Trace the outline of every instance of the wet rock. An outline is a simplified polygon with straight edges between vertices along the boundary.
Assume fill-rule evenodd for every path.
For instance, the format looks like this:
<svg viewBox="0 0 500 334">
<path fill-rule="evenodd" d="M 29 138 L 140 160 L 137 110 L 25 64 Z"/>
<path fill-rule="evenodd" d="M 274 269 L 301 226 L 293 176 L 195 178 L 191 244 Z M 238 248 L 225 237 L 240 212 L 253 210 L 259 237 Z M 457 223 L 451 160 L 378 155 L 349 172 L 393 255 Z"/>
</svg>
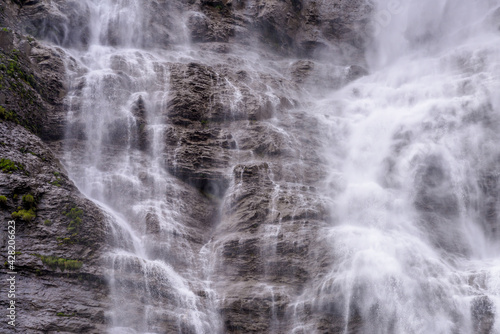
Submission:
<svg viewBox="0 0 500 334">
<path fill-rule="evenodd" d="M 468 253 L 470 250 L 463 248 L 466 243 L 461 240 L 463 238 L 457 229 L 453 227 L 459 215 L 459 200 L 451 179 L 450 170 L 442 156 L 436 155 L 429 155 L 423 159 L 423 162 L 417 172 L 415 181 L 417 189 L 417 193 L 415 199 L 415 206 L 420 213 L 424 222 L 431 231 L 434 244 L 438 247 L 459 253 Z"/>
<path fill-rule="evenodd" d="M 197 13 L 191 16 L 188 21 L 188 27 L 191 32 L 191 40 L 194 42 L 228 42 L 229 40 L 235 33 L 232 20 L 227 18 L 222 17 L 219 13 L 213 13 L 215 12 L 223 10 L 220 4 L 215 6 L 216 9 L 211 9 L 209 15 L 214 16 L 211 21 L 208 16 L 203 14 Z"/>
<path fill-rule="evenodd" d="M 150 212 L 149 214 L 148 212 L 145 218 L 146 220 L 146 233 L 158 233 L 160 230 L 160 225 L 158 217 L 156 214 Z"/>
<path fill-rule="evenodd" d="M 447 218 L 455 217 L 458 213 L 458 200 L 455 193 L 452 191 L 451 182 L 451 177 L 448 168 L 442 158 L 438 156 L 430 156 L 425 159 L 425 162 L 417 174 L 416 182 L 419 186 L 419 193 L 415 202 L 417 207 L 422 211 L 435 213 Z"/>
<path fill-rule="evenodd" d="M 298 84 L 308 88 L 314 93 L 320 94 L 328 90 L 337 89 L 369 73 L 362 67 L 358 65 L 343 66 L 332 64 L 328 64 L 307 60 L 299 60 L 291 65 L 290 70 L 291 79 Z"/>
<path fill-rule="evenodd" d="M 216 101 L 212 103 L 215 88 L 217 84 L 217 74 L 209 67 L 194 63 L 186 65 L 180 64 L 172 68 L 171 79 L 171 83 L 173 86 L 173 92 L 167 106 L 167 115 L 174 124 L 179 124 L 186 125 L 192 122 L 197 122 L 206 121 L 210 119 L 220 119 L 224 114 L 222 105 Z"/>
<path fill-rule="evenodd" d="M 352 81 L 357 79 L 368 74 L 368 71 L 364 68 L 358 65 L 352 65 L 348 67 L 347 80 L 348 81 Z"/>
<path fill-rule="evenodd" d="M 226 167 L 228 166 L 231 156 L 230 151 L 235 148 L 235 142 L 230 134 L 220 129 L 214 128 L 209 129 L 193 130 L 181 129 L 175 128 L 176 132 L 177 141 L 166 147 L 166 165 L 168 170 L 174 175 L 194 186 L 202 193 L 211 196 L 222 197 L 229 184 L 229 179 L 226 174 Z"/>
<path fill-rule="evenodd" d="M 4 50 L 4 52 L 8 53 L 12 52 L 12 51 L 14 47 L 14 34 L 10 31 L 2 31 L 4 30 L 0 31 L 0 49 Z"/>
<path fill-rule="evenodd" d="M 83 197 L 69 179 L 61 165 L 54 155 L 40 139 L 22 127 L 11 122 L 1 122 L 0 127 L 0 158 L 10 160 L 18 167 L 2 171 L 0 177 L 0 194 L 7 197 L 6 203 L 0 207 L 0 218 L 5 222 L 12 219 L 13 213 L 23 210 L 34 212 L 32 218 L 22 216 L 16 219 L 16 249 L 18 253 L 15 263 L 19 288 L 16 293 L 16 304 L 24 315 L 18 319 L 17 327 L 31 333 L 40 333 L 51 331 L 101 333 L 105 328 L 104 308 L 108 307 L 107 290 L 100 256 L 108 247 L 106 241 L 108 232 L 105 217 L 97 206 Z M 54 266 L 46 257 L 61 259 L 78 261 L 82 264 L 80 269 Z M 3 264 L 7 259 L 7 224 L 2 224 L 1 250 L 4 250 L 0 256 Z M 22 197 L 28 194 L 33 195 L 34 202 L 28 205 Z M 2 332 L 9 332 L 4 321 L 0 326 Z M 72 301 L 68 303 L 68 291 L 71 291 Z M 3 299 L 0 303 L 4 308 L 7 299 Z M 68 315 L 70 318 L 62 318 L 58 313 Z M 81 221 L 73 222 L 78 215 Z M 5 272 L 7 268 L 0 269 Z"/>
<path fill-rule="evenodd" d="M 293 78 L 296 82 L 301 83 L 305 81 L 309 76 L 314 69 L 315 64 L 313 61 L 307 60 L 300 60 L 296 62 L 295 62 L 292 67 L 291 72 Z"/>
<path fill-rule="evenodd" d="M 65 77 L 64 67 L 60 50 L 45 47 L 35 41 L 27 40 L 25 36 L 12 32 L 3 32 L 9 36 L 8 42 L 12 44 L 8 53 L 9 48 L 1 49 L 0 67 L 1 77 L 1 85 L 0 92 L 4 97 L 2 106 L 5 110 L 1 118 L 19 123 L 45 139 L 60 139 L 64 135 L 65 115 L 62 102 L 66 92 L 64 81 Z"/>
<path fill-rule="evenodd" d="M 145 103 L 141 95 L 139 97 L 132 107 L 132 113 L 135 117 L 135 126 L 133 127 L 136 131 L 131 135 L 135 137 L 132 140 L 132 145 L 142 150 L 146 150 L 150 147 L 150 143 L 148 134 L 146 128 L 147 123 L 146 116 L 146 108 Z"/>
<path fill-rule="evenodd" d="M 233 316 L 225 321 L 225 328 L 228 333 L 264 333 L 271 332 L 277 329 L 267 320 L 274 317 L 281 317 L 286 303 L 285 298 L 287 297 L 278 295 L 275 296 L 270 293 L 266 295 L 253 298 L 237 298 L 228 300 L 226 304 L 221 310 L 223 315 L 228 314 L 232 314 Z M 248 319 L 252 319 L 251 324 L 248 323 Z"/>
<path fill-rule="evenodd" d="M 491 301 L 487 296 L 481 296 L 476 298 L 472 301 L 471 310 L 474 329 L 474 332 L 480 334 L 488 334 L 493 333 L 493 326 L 495 322 L 495 316 L 494 305 Z"/>
</svg>

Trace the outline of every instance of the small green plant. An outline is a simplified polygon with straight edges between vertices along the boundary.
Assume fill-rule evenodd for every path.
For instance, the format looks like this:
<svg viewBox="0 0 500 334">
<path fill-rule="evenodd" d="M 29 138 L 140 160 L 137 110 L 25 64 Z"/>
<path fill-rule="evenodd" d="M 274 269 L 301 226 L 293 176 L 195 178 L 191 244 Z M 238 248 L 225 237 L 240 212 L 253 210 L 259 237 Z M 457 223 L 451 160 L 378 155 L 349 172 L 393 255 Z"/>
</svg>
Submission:
<svg viewBox="0 0 500 334">
<path fill-rule="evenodd" d="M 201 120 L 200 122 L 202 126 L 204 126 L 208 125 L 208 120 L 204 119 L 205 120 Z"/>
<path fill-rule="evenodd" d="M 63 180 L 61 178 L 57 177 L 55 181 L 49 182 L 49 184 L 59 187 L 61 187 L 61 183 Z"/>
<path fill-rule="evenodd" d="M 5 205 L 7 202 L 7 197 L 2 195 L 0 195 L 0 204 Z"/>
<path fill-rule="evenodd" d="M 22 199 L 23 203 L 29 205 L 31 207 L 32 207 L 35 201 L 33 196 L 30 194 L 25 194 L 27 195 L 23 195 Z"/>
<path fill-rule="evenodd" d="M 79 209 L 78 207 L 74 207 L 68 212 L 64 214 L 71 219 L 71 220 L 67 228 L 69 232 L 73 232 L 78 233 L 79 231 L 80 226 L 82 222 L 83 210 Z"/>
<path fill-rule="evenodd" d="M 24 221 L 29 222 L 36 218 L 36 214 L 33 209 L 25 210 L 26 209 L 21 209 L 17 211 L 12 213 L 11 216 L 14 219 L 20 219 Z"/>
<path fill-rule="evenodd" d="M 25 169 L 24 168 L 23 164 L 17 163 L 9 159 L 1 158 L 0 161 L 0 169 L 5 173 L 11 173 L 15 171 L 21 170 Z"/>
<path fill-rule="evenodd" d="M 43 264 L 47 266 L 53 270 L 56 270 L 58 267 L 63 273 L 65 270 L 74 271 L 78 270 L 82 267 L 83 263 L 81 261 L 61 258 L 54 256 L 45 256 L 37 254 L 34 255 L 38 257 L 41 259 L 41 260 Z"/>
<path fill-rule="evenodd" d="M 62 175 L 58 172 L 53 172 L 53 174 L 56 178 L 56 180 L 51 182 L 49 182 L 49 183 L 58 187 L 60 187 L 62 185 L 63 179 L 58 176 Z"/>
<path fill-rule="evenodd" d="M 75 316 L 74 312 L 73 314 L 66 314 L 63 312 L 58 312 L 57 311 L 56 316 L 65 317 L 71 317 Z"/>
<path fill-rule="evenodd" d="M 22 200 L 24 208 L 20 207 L 17 208 L 18 211 L 12 213 L 11 215 L 13 219 L 19 219 L 24 221 L 29 222 L 35 219 L 36 217 L 36 212 L 35 214 L 36 209 L 35 200 L 34 196 L 30 194 L 26 194 L 22 196 Z M 15 195 L 15 198 L 17 198 L 17 195 Z"/>
<path fill-rule="evenodd" d="M 7 111 L 4 107 L 0 106 L 0 119 L 8 121 L 10 121 L 18 123 L 18 120 L 16 114 L 12 111 Z"/>
<path fill-rule="evenodd" d="M 64 244 L 74 244 L 74 241 L 70 238 L 72 237 L 56 237 L 57 242 L 58 240 L 58 245 L 60 246 Z"/>
<path fill-rule="evenodd" d="M 38 156 L 37 157 L 39 156 L 35 153 L 31 151 L 27 148 L 25 147 L 21 147 L 19 150 L 20 152 L 24 154 L 28 153 L 34 156 Z"/>
<path fill-rule="evenodd" d="M 53 224 L 51 220 L 47 219 L 45 220 L 44 221 L 44 225 L 49 226 L 51 226 Z"/>
</svg>

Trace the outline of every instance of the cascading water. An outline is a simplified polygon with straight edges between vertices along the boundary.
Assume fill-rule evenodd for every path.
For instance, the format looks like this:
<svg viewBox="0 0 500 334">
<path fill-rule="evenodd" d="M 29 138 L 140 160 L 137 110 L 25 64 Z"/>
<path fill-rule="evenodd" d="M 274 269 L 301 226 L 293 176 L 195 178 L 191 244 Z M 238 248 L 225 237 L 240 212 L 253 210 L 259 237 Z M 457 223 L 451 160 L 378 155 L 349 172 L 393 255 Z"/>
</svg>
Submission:
<svg viewBox="0 0 500 334">
<path fill-rule="evenodd" d="M 366 56 L 373 72 L 317 103 L 318 116 L 334 136 L 329 137 L 328 147 L 334 142 L 340 149 L 327 154 L 336 168 L 332 168 L 328 192 L 334 199 L 334 225 L 324 231 L 323 241 L 331 246 L 331 256 L 334 262 L 330 271 L 316 278 L 296 304 L 297 309 L 311 302 L 315 308 L 326 309 L 344 319 L 337 331 L 346 333 L 500 333 L 500 322 L 496 318 L 500 308 L 500 236 L 498 232 L 498 176 L 500 101 L 498 93 L 500 86 L 500 36 L 498 32 L 499 5 L 497 1 L 380 1 L 376 2 L 375 18 L 376 34 Z M 295 326 L 296 333 L 315 332 L 307 322 Z"/>
<path fill-rule="evenodd" d="M 462 1 L 375 1 L 374 17 L 375 36 L 368 37 L 367 62 L 372 73 L 335 92 L 325 93 L 325 87 L 312 97 L 286 81 L 290 63 L 234 46 L 233 54 L 223 56 L 190 47 L 185 22 L 188 17 L 203 21 L 204 13 L 180 11 L 174 3 L 162 2 L 166 31 L 152 18 L 159 3 L 124 0 L 85 0 L 78 4 L 78 10 L 87 13 L 86 32 L 69 31 L 58 43 L 67 47 L 69 80 L 67 132 L 63 160 L 79 189 L 110 214 L 111 250 L 105 257 L 113 305 L 108 316 L 111 333 L 224 333 L 221 311 L 232 312 L 229 298 L 240 297 L 234 304 L 251 314 L 243 305 L 263 305 L 269 323 L 252 332 L 283 333 L 500 333 L 500 323 L 495 319 L 500 303 L 500 237 L 498 229 L 498 141 L 500 99 L 496 94 L 500 88 L 499 6 L 495 0 Z M 203 129 L 194 135 L 210 137 L 217 130 L 235 142 L 218 140 L 236 151 L 223 170 L 232 177 L 227 194 L 217 203 L 221 219 L 211 239 L 183 223 L 185 210 L 181 182 L 170 174 L 176 167 L 177 150 L 165 153 L 169 130 L 166 113 L 174 61 L 204 73 L 222 93 L 209 95 L 206 106 L 217 121 L 233 123 L 224 130 Z M 324 160 L 330 162 L 324 189 L 317 189 L 316 175 L 309 175 L 307 163 L 320 163 L 313 146 L 322 141 Z M 323 218 L 317 204 L 331 203 L 332 222 L 310 226 Z M 157 36 L 164 36 L 168 48 L 157 48 Z M 311 116 L 317 120 L 318 131 L 308 128 Z M 267 114 L 245 120 L 250 111 Z M 252 135 L 264 141 L 253 149 Z M 200 64 L 208 64 L 222 73 L 206 70 Z M 248 16 L 260 7 L 248 4 Z M 277 114 L 279 104 L 287 105 L 285 113 Z M 246 330 L 237 324 L 228 331 Z M 301 238 L 310 238 L 307 245 L 300 245 Z M 325 1 L 325 8 L 336 9 Z M 202 83 L 194 88 L 203 92 Z M 259 118 L 268 120 L 252 125 Z M 233 70 L 238 76 L 225 75 Z"/>
<path fill-rule="evenodd" d="M 163 114 L 169 91 L 169 71 L 164 54 L 143 49 L 149 44 L 144 30 L 145 14 L 141 1 L 117 0 L 88 0 L 80 4 L 89 14 L 88 46 L 84 49 L 68 49 L 68 53 L 77 61 L 77 68 L 69 68 L 71 85 L 68 96 L 68 138 L 83 139 L 83 143 L 67 140 L 64 160 L 73 179 L 82 191 L 111 214 L 112 244 L 114 248 L 106 258 L 113 306 L 110 315 L 110 333 L 154 333 L 165 332 L 216 333 L 220 331 L 219 317 L 212 305 L 210 288 L 203 280 L 203 267 L 198 266 L 197 251 L 177 236 L 194 235 L 192 231 L 178 222 L 181 208 L 176 200 L 179 195 L 178 181 L 166 172 L 163 160 L 166 126 Z M 175 41 L 182 47 L 182 21 Z M 192 291 L 204 291 L 209 297 L 202 299 Z M 176 263 L 180 273 L 172 268 L 171 263 Z M 175 50 L 168 55 L 175 58 Z"/>
</svg>

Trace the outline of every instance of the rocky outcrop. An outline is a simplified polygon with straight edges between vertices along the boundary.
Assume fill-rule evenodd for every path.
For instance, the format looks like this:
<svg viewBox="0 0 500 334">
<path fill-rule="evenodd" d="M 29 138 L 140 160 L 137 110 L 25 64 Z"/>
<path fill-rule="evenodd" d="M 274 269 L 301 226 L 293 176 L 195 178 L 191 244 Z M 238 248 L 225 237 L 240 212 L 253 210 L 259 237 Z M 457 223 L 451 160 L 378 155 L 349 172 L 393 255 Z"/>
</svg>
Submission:
<svg viewBox="0 0 500 334">
<path fill-rule="evenodd" d="M 258 44 L 285 55 L 312 58 L 335 58 L 337 63 L 363 63 L 363 49 L 367 33 L 367 26 L 370 14 L 373 9 L 371 4 L 363 0 L 345 2 L 340 0 L 326 2 L 317 0 L 262 1 L 258 0 L 217 0 L 179 1 L 155 0 L 136 8 L 143 28 L 140 36 L 133 32 L 133 40 L 139 41 L 143 47 L 166 47 L 183 42 L 189 39 L 196 43 L 229 43 L 221 49 L 231 49 L 233 44 Z M 84 2 L 73 0 L 61 0 L 51 1 L 38 0 L 34 1 L 9 1 L 4 4 L 4 11 L 0 15 L 5 25 L 39 38 L 44 38 L 63 46 L 84 47 L 89 43 L 89 9 Z M 105 38 L 110 45 L 119 45 L 124 42 L 113 32 L 121 29 L 118 22 L 111 22 Z"/>
<path fill-rule="evenodd" d="M 231 64 L 227 59 L 223 65 L 173 64 L 170 79 L 171 92 L 166 111 L 170 126 L 166 135 L 165 162 L 171 173 L 196 188 L 212 201 L 212 205 L 220 211 L 207 236 L 211 238 L 208 244 L 215 254 L 216 263 L 212 275 L 217 293 L 226 333 L 266 333 L 291 331 L 292 301 L 299 296 L 305 284 L 317 270 L 309 264 L 317 261 L 318 255 L 309 248 L 329 215 L 325 201 L 319 197 L 316 189 L 319 181 L 324 178 L 323 161 L 315 149 L 321 144 L 313 137 L 319 125 L 314 117 L 301 110 L 296 98 L 302 84 L 292 76 L 288 79 L 287 72 L 277 77 Z"/>
<path fill-rule="evenodd" d="M 16 252 L 15 256 L 17 321 L 16 326 L 17 331 L 34 333 L 59 332 L 70 332 L 103 333 L 109 321 L 106 315 L 108 290 L 100 257 L 107 247 L 106 216 L 95 204 L 84 198 L 70 180 L 58 159 L 41 139 L 51 141 L 64 138 L 66 112 L 63 103 L 66 91 L 64 52 L 60 49 L 45 46 L 20 30 L 19 6 L 41 6 L 43 2 L 36 1 L 24 2 L 17 3 L 3 2 L 0 16 L 3 28 L 0 32 L 0 155 L 1 162 L 0 187 L 1 198 L 0 215 L 2 220 L 1 259 L 3 264 L 7 264 L 7 221 L 16 220 Z M 3 321 L 0 325 L 0 332 L 11 333 L 13 328 Z M 0 302 L 3 308 L 7 308 L 8 299 L 2 298 Z M 2 272 L 9 271 L 7 266 L 2 265 Z M 2 295 L 6 293 L 2 284 Z"/>
<path fill-rule="evenodd" d="M 0 100 L 2 108 L 0 118 L 9 121 L 13 121 L 24 126 L 34 133 L 45 139 L 50 140 L 60 139 L 64 136 L 65 118 L 63 99 L 66 93 L 64 64 L 62 58 L 63 51 L 58 49 L 45 47 L 31 37 L 17 33 L 9 28 L 0 31 L 0 71 L 1 75 L 0 84 Z"/>
<path fill-rule="evenodd" d="M 493 333 L 493 328 L 495 320 L 494 311 L 493 312 L 494 306 L 487 296 L 479 296 L 475 297 L 472 303 L 471 311 L 473 320 L 474 332 L 481 334 L 486 334 Z"/>
<path fill-rule="evenodd" d="M 10 271 L 7 267 L 7 222 L 15 219 L 15 258 L 16 286 L 17 330 L 33 333 L 44 333 L 54 331 L 77 333 L 102 333 L 107 323 L 105 313 L 107 302 L 107 290 L 100 257 L 107 246 L 107 235 L 106 218 L 98 207 L 79 193 L 54 155 L 40 139 L 21 126 L 14 123 L 3 121 L 0 125 L 0 156 L 2 168 L 0 178 L 0 194 L 3 198 L 0 209 L 2 224 L 1 256 L 3 273 Z M 5 321 L 0 324 L 1 332 L 12 333 L 12 329 Z M 0 304 L 6 310 L 8 300 L 2 297 Z M 5 285 L 2 285 L 2 293 L 6 296 Z"/>
<path fill-rule="evenodd" d="M 188 23 L 193 41 L 198 42 L 226 42 L 251 41 L 263 43 L 266 47 L 286 55 L 316 58 L 334 54 L 337 58 L 342 57 L 353 59 L 357 62 L 362 61 L 364 39 L 366 35 L 365 31 L 372 8 L 368 3 L 362 0 L 346 2 L 340 1 L 305 1 L 299 0 L 277 1 L 201 1 L 201 13 L 192 14 L 189 18 Z"/>
</svg>

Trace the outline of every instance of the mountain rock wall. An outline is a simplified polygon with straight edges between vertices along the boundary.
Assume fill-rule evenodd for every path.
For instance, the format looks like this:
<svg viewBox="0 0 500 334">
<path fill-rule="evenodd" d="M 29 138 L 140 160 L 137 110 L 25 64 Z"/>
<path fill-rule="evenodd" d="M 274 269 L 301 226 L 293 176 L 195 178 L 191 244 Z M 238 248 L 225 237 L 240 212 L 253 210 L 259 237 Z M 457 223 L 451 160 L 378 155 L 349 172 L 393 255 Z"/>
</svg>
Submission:
<svg viewBox="0 0 500 334">
<path fill-rule="evenodd" d="M 322 125 L 307 112 L 309 99 L 325 89 L 335 89 L 364 74 L 364 39 L 372 6 L 364 1 L 236 0 L 157 0 L 144 2 L 143 29 L 139 36 L 142 49 L 167 50 L 188 44 L 193 50 L 191 60 L 167 60 L 169 96 L 163 112 L 167 126 L 163 155 L 165 169 L 178 179 L 184 211 L 181 221 L 191 234 L 178 236 L 175 242 L 188 243 L 195 253 L 204 247 L 214 254 L 208 279 L 214 282 L 217 309 L 222 319 L 224 333 L 288 333 L 304 322 L 321 333 L 341 333 L 345 327 L 334 308 L 327 310 L 308 305 L 297 308 L 296 300 L 310 280 L 321 274 L 331 261 L 327 253 L 319 253 L 309 245 L 320 242 L 317 232 L 330 218 L 327 201 L 315 191 L 325 177 L 326 162 L 317 149 L 321 144 L 317 134 Z M 0 194 L 7 198 L 0 206 L 2 237 L 0 258 L 6 262 L 7 222 L 14 212 L 31 210 L 34 215 L 16 219 L 16 266 L 18 273 L 18 333 L 102 333 L 110 321 L 106 311 L 111 307 L 102 256 L 112 244 L 106 213 L 78 191 L 60 162 L 68 145 L 78 150 L 85 139 L 77 124 L 66 124 L 68 91 L 76 92 L 84 86 L 69 86 L 67 73 L 85 70 L 65 52 L 66 48 L 86 48 L 89 43 L 89 9 L 79 0 L 3 0 L 0 5 L 0 113 L 0 158 L 13 162 L 0 173 Z M 151 327 L 164 332 L 192 333 L 185 327 L 159 320 Z M 144 116 L 147 105 L 139 97 L 134 109 L 139 130 L 148 121 Z M 138 131 L 137 150 L 148 151 L 152 144 L 149 133 Z M 146 223 L 151 238 L 163 238 L 158 224 L 151 215 Z M 120 37 L 110 26 L 107 37 L 111 44 L 121 44 Z M 170 262 L 181 273 L 185 264 L 174 259 Z M 0 322 L 0 331 L 12 332 L 5 322 Z M 33 195 L 34 203 L 22 201 L 26 194 Z M 132 294 L 135 304 L 141 305 L 140 296 Z M 2 297 L 0 307 L 8 306 Z"/>
</svg>

